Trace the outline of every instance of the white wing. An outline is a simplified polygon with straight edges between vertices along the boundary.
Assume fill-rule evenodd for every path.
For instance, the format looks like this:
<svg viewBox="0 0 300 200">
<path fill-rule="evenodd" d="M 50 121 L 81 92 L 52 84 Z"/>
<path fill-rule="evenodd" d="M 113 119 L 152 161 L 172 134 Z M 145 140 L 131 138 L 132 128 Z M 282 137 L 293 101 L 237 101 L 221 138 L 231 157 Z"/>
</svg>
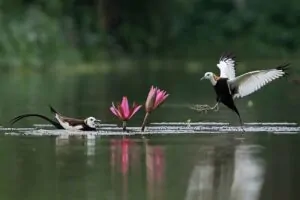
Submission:
<svg viewBox="0 0 300 200">
<path fill-rule="evenodd" d="M 230 87 L 234 92 L 234 98 L 241 98 L 250 94 L 258 90 L 263 87 L 263 86 L 280 77 L 281 77 L 287 73 L 285 71 L 288 65 L 287 63 L 287 65 L 283 65 L 276 68 L 277 69 L 264 70 L 252 71 L 237 77 L 235 79 L 231 80 L 228 82 Z"/>
<path fill-rule="evenodd" d="M 225 54 L 221 56 L 218 64 L 217 65 L 217 66 L 220 70 L 220 77 L 224 78 L 228 78 L 230 80 L 235 78 L 235 64 L 236 66 L 235 56 L 231 54 Z"/>
</svg>

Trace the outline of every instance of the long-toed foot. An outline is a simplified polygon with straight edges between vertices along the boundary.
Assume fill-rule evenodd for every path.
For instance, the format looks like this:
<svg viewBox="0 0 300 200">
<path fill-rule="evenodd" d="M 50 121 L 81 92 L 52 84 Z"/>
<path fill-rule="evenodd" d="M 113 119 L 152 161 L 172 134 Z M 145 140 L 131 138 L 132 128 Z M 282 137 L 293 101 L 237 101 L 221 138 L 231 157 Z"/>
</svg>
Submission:
<svg viewBox="0 0 300 200">
<path fill-rule="evenodd" d="M 214 112 L 218 112 L 219 110 L 219 105 L 217 105 L 212 108 L 212 109 Z"/>
<path fill-rule="evenodd" d="M 207 113 L 208 110 L 212 110 L 214 108 L 206 104 L 202 105 L 198 104 L 195 105 L 189 106 L 189 108 L 198 112 L 203 112 Z"/>
</svg>

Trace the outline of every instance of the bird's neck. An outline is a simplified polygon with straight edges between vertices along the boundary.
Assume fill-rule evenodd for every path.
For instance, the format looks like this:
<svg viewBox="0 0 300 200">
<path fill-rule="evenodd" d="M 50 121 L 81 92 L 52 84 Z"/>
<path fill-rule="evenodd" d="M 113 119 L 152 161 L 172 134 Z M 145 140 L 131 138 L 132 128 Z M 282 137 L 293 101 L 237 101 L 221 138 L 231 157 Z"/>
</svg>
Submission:
<svg viewBox="0 0 300 200">
<path fill-rule="evenodd" d="M 210 78 L 210 81 L 213 86 L 215 86 L 217 82 L 217 81 L 221 78 L 219 77 L 214 74 L 212 78 Z"/>
</svg>

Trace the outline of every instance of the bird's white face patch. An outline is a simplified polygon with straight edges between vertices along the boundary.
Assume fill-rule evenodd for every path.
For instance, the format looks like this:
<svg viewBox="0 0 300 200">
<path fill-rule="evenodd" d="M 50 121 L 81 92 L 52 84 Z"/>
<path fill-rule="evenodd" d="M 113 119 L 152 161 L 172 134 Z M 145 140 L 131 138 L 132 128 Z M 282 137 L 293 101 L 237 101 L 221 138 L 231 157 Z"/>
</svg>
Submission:
<svg viewBox="0 0 300 200">
<path fill-rule="evenodd" d="M 98 120 L 94 117 L 89 117 L 85 119 L 85 123 L 90 127 L 92 128 L 96 128 L 98 124 L 99 123 L 102 121 Z"/>
<path fill-rule="evenodd" d="M 206 72 L 203 77 L 205 79 L 209 79 L 213 78 L 213 73 L 211 72 Z"/>
<path fill-rule="evenodd" d="M 217 80 L 215 79 L 215 75 L 211 72 L 206 72 L 202 78 L 201 77 L 201 81 L 203 79 L 207 79 L 211 81 L 212 85 L 216 85 Z"/>
</svg>

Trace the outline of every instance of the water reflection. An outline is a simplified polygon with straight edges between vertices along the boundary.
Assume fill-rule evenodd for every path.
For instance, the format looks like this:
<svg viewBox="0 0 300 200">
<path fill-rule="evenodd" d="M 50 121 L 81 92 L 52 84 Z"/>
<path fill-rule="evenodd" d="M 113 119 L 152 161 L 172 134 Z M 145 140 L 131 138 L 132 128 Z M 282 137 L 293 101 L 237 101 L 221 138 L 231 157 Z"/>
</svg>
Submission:
<svg viewBox="0 0 300 200">
<path fill-rule="evenodd" d="M 231 191 L 231 198 L 229 199 L 236 200 L 258 200 L 260 196 L 260 193 L 264 179 L 263 180 L 265 169 L 265 165 L 264 161 L 255 154 L 260 151 L 262 147 L 257 145 L 240 145 L 236 147 L 235 155 L 234 176 Z"/>
<path fill-rule="evenodd" d="M 110 141 L 111 163 L 113 180 L 116 173 L 122 173 L 122 199 L 127 199 L 128 193 L 128 178 L 130 169 L 132 169 L 132 173 L 139 173 L 141 168 L 142 167 L 146 166 L 147 195 L 149 200 L 156 200 L 163 199 L 164 183 L 165 161 L 165 157 L 164 148 L 161 146 L 153 146 L 149 145 L 147 141 L 140 143 L 139 144 L 130 139 L 123 139 L 119 140 L 113 139 Z M 145 160 L 145 164 L 142 164 L 141 160 Z M 145 151 L 144 153 L 141 151 Z"/>
<path fill-rule="evenodd" d="M 226 147 L 222 148 L 218 148 L 211 146 L 207 146 L 206 148 L 202 148 L 199 159 L 198 164 L 196 164 L 191 174 L 185 200 L 201 199 L 206 200 L 221 200 L 225 199 L 238 200 L 258 200 L 259 198 L 263 182 L 265 167 L 263 159 L 255 154 L 261 150 L 261 146 L 257 145 L 239 145 L 234 148 L 230 148 Z"/>
<path fill-rule="evenodd" d="M 139 145 L 133 140 L 131 139 L 124 138 L 122 139 L 111 139 L 110 142 L 110 156 L 112 171 L 114 171 L 118 173 L 122 173 L 123 177 L 127 175 L 129 170 L 129 166 L 133 167 L 133 168 L 140 164 L 138 160 L 139 160 L 140 153 L 141 149 Z"/>
<path fill-rule="evenodd" d="M 147 185 L 147 189 L 148 199 L 151 200 L 160 200 L 164 199 L 164 195 L 165 187 L 164 189 L 165 173 L 165 148 L 161 145 L 150 146 L 147 142 L 145 143 L 146 161 Z"/>
<path fill-rule="evenodd" d="M 94 199 L 99 196 L 98 189 L 102 189 L 101 195 L 109 198 L 126 200 L 137 199 L 160 200 L 166 199 L 207 200 L 258 200 L 264 180 L 265 166 L 264 160 L 261 156 L 262 147 L 258 145 L 251 145 L 231 139 L 221 138 L 202 138 L 201 142 L 189 143 L 188 149 L 186 143 L 167 142 L 155 143 L 151 140 L 138 140 L 129 138 L 115 139 L 94 139 L 73 136 L 68 138 L 60 137 L 55 138 L 57 180 L 60 188 L 60 196 L 70 199 L 78 195 L 84 199 Z M 179 195 L 185 193 L 185 197 L 170 196 L 173 190 Z M 76 194 L 69 194 L 77 187 Z M 180 184 L 171 182 L 175 178 Z M 180 174 L 173 172 L 179 170 Z"/>
<path fill-rule="evenodd" d="M 141 172 L 140 167 L 141 169 L 141 161 L 142 157 L 140 145 L 131 139 L 124 138 L 122 139 L 110 139 L 110 152 L 111 174 L 111 179 L 115 190 L 117 186 L 115 184 L 121 175 L 121 196 L 123 200 L 127 200 L 128 198 L 129 177 L 134 177 L 135 174 L 140 174 Z"/>
<path fill-rule="evenodd" d="M 199 159 L 199 163 L 195 165 L 190 178 L 188 187 L 187 192 L 186 200 L 201 199 L 206 199 L 208 200 L 213 198 L 213 193 L 214 185 L 213 187 L 214 173 L 214 158 L 215 152 L 214 148 L 208 147 L 206 148 L 202 148 L 200 152 L 201 152 Z"/>
</svg>

